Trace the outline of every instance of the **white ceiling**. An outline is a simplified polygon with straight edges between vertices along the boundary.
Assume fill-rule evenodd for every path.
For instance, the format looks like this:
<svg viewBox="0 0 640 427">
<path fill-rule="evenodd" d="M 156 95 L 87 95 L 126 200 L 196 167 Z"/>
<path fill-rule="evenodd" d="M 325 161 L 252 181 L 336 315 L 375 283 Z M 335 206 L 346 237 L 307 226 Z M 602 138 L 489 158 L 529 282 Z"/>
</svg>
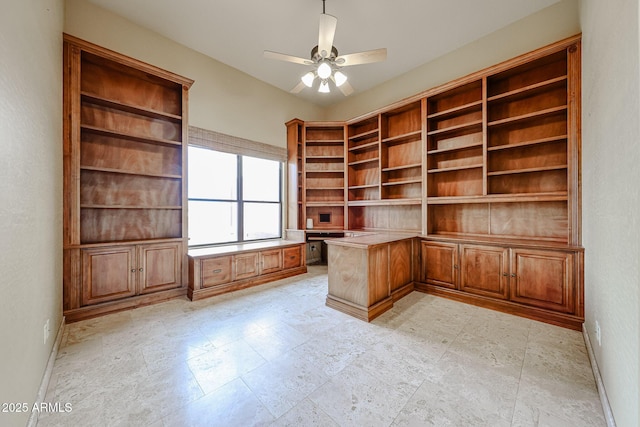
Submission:
<svg viewBox="0 0 640 427">
<path fill-rule="evenodd" d="M 289 91 L 311 67 L 263 58 L 263 50 L 270 50 L 305 58 L 309 57 L 311 48 L 317 44 L 319 16 L 322 12 L 322 0 L 179 0 L 89 0 L 129 20 L 285 91 Z M 389 51 L 386 62 L 349 67 L 344 69 L 356 94 L 402 74 L 416 67 L 555 3 L 559 0 L 326 0 L 326 13 L 338 17 L 338 23 L 334 44 L 341 55 L 384 47 Z M 321 94 L 312 89 L 306 88 L 296 96 L 324 106 L 342 101 L 345 97 L 332 86 L 332 94 Z"/>
</svg>

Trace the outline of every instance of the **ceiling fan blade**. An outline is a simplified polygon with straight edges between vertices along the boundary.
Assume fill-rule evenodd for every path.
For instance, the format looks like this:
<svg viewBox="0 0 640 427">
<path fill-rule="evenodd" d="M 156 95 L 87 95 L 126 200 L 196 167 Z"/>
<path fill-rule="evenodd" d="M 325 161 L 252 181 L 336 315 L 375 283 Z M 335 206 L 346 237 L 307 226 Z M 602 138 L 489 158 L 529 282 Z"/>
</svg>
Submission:
<svg viewBox="0 0 640 427">
<path fill-rule="evenodd" d="M 303 58 L 285 54 L 280 53 L 271 51 L 266 51 L 265 49 L 264 54 L 264 58 L 279 60 L 304 65 L 313 65 L 313 61 Z"/>
<path fill-rule="evenodd" d="M 353 88 L 348 81 L 347 81 L 337 88 L 345 95 L 343 96 L 348 96 L 354 92 L 354 90 Z"/>
<path fill-rule="evenodd" d="M 342 55 L 336 58 L 336 64 L 339 66 L 348 66 L 364 64 L 383 61 L 386 60 L 387 54 L 387 48 L 382 48 L 373 50 L 350 54 Z"/>
<path fill-rule="evenodd" d="M 337 18 L 331 15 L 325 14 L 324 13 L 320 15 L 319 33 L 318 48 L 318 54 L 322 57 L 330 57 L 333 45 L 334 37 L 337 25 Z"/>
<path fill-rule="evenodd" d="M 295 94 L 298 93 L 303 90 L 306 86 L 301 80 L 295 87 L 290 90 L 290 94 L 291 93 Z"/>
</svg>

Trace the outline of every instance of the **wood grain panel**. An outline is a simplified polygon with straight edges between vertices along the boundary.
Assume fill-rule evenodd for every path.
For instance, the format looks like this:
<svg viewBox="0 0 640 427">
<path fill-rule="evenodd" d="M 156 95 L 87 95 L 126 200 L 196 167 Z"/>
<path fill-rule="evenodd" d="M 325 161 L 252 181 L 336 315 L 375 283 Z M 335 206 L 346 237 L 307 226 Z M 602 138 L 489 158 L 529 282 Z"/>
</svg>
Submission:
<svg viewBox="0 0 640 427">
<path fill-rule="evenodd" d="M 470 245 L 460 245 L 460 289 L 467 292 L 502 299 L 508 298 L 509 269 L 509 258 L 508 249 L 501 247 Z"/>
<path fill-rule="evenodd" d="M 515 90 L 541 82 L 565 75 L 567 72 L 567 65 L 566 50 L 561 50 L 557 52 L 493 75 L 488 78 L 488 96 L 493 96 Z"/>
<path fill-rule="evenodd" d="M 458 289 L 458 245 L 450 243 L 430 242 L 423 241 L 421 247 L 421 256 L 422 280 L 423 282 L 454 289 Z"/>
<path fill-rule="evenodd" d="M 298 267 L 301 265 L 302 257 L 301 253 L 303 249 L 299 246 L 295 246 L 297 247 L 285 248 L 283 250 L 283 269 L 286 269 Z"/>
<path fill-rule="evenodd" d="M 392 143 L 383 143 L 382 167 L 395 167 L 413 164 L 421 164 L 422 148 L 422 143 L 420 139 L 420 135 L 417 135 L 415 140 L 412 141 Z"/>
<path fill-rule="evenodd" d="M 429 197 L 473 196 L 482 195 L 483 191 L 483 171 L 481 167 L 480 168 L 457 170 L 434 173 L 429 173 L 427 177 L 427 192 Z"/>
<path fill-rule="evenodd" d="M 567 105 L 567 98 L 566 79 L 562 86 L 548 90 L 542 93 L 535 93 L 534 95 L 525 97 L 517 97 L 514 99 L 509 99 L 499 102 L 492 102 L 488 111 L 488 118 L 489 122 L 522 115 L 528 114 L 547 109 Z"/>
<path fill-rule="evenodd" d="M 429 206 L 429 221 L 430 233 L 436 234 L 445 233 L 480 234 L 488 235 L 490 232 L 490 213 L 489 204 L 460 204 L 456 205 L 435 205 Z"/>
<path fill-rule="evenodd" d="M 421 103 L 418 101 L 388 112 L 383 114 L 382 115 L 382 131 L 383 138 L 392 137 L 406 134 L 421 129 L 422 120 L 421 113 Z"/>
<path fill-rule="evenodd" d="M 406 285 L 412 281 L 412 270 L 413 266 L 412 251 L 412 240 L 405 240 L 407 241 L 393 242 L 389 244 L 389 285 L 390 293 L 394 292 Z"/>
<path fill-rule="evenodd" d="M 511 124 L 499 126 L 491 126 L 488 131 L 488 147 L 525 142 L 542 139 L 567 135 L 566 111 L 562 111 L 546 117 L 539 117 L 521 121 Z"/>
<path fill-rule="evenodd" d="M 81 172 L 82 185 L 80 195 L 80 205 L 138 206 L 148 207 L 181 206 L 182 200 L 181 183 L 180 179 L 170 179 L 142 176 L 122 175 L 115 173 L 85 170 Z"/>
<path fill-rule="evenodd" d="M 428 98 L 428 114 L 444 111 L 459 107 L 482 99 L 482 80 L 477 80 L 454 88 Z"/>
<path fill-rule="evenodd" d="M 201 284 L 203 288 L 224 284 L 230 282 L 232 278 L 232 256 L 225 256 L 201 260 Z"/>
<path fill-rule="evenodd" d="M 81 243 L 92 243 L 169 238 L 181 238 L 182 226 L 181 222 L 182 218 L 181 210 L 156 209 L 152 210 L 138 209 L 81 209 Z"/>
<path fill-rule="evenodd" d="M 526 146 L 513 149 L 493 151 L 489 153 L 488 163 L 487 167 L 489 172 L 500 171 L 505 171 L 521 169 L 546 167 L 555 166 L 567 166 L 568 157 L 566 140 L 565 139 L 551 143 L 541 144 L 530 146 Z"/>
<path fill-rule="evenodd" d="M 496 203 L 491 205 L 491 235 L 528 238 L 543 238 L 566 243 L 568 238 L 567 233 L 568 222 L 566 202 L 533 202 L 529 203 Z"/>
<path fill-rule="evenodd" d="M 137 256 L 139 276 L 138 277 L 138 284 L 139 294 L 154 292 L 182 287 L 182 243 L 164 243 L 162 244 L 156 244 L 140 245 L 137 249 Z"/>
<path fill-rule="evenodd" d="M 81 166 L 113 169 L 143 174 L 158 175 L 171 175 L 180 176 L 182 171 L 181 164 L 181 147 L 166 146 L 129 141 L 124 139 L 112 138 L 98 135 L 83 131 L 80 158 Z"/>
<path fill-rule="evenodd" d="M 366 249 L 348 248 L 333 245 L 329 245 L 328 252 L 328 263 L 331 267 L 328 271 L 328 294 L 353 303 L 365 309 L 369 306 L 369 295 L 368 281 L 369 277 L 367 253 Z"/>
<path fill-rule="evenodd" d="M 517 173 L 493 176 L 488 177 L 488 194 L 515 194 L 534 193 L 557 192 L 567 192 L 567 169 L 560 169 L 535 172 Z"/>
<path fill-rule="evenodd" d="M 81 258 L 82 266 L 82 293 L 81 297 L 82 305 L 88 305 L 133 296 L 136 292 L 136 285 L 137 269 L 135 263 L 135 246 L 118 246 L 114 247 L 82 250 Z"/>
<path fill-rule="evenodd" d="M 283 265 L 282 260 L 282 249 L 273 249 L 266 251 L 260 251 L 260 274 L 266 274 L 275 272 L 281 270 Z"/>
<path fill-rule="evenodd" d="M 239 280 L 257 276 L 259 275 L 259 253 L 255 252 L 255 253 L 238 254 L 233 256 L 233 280 Z"/>
</svg>

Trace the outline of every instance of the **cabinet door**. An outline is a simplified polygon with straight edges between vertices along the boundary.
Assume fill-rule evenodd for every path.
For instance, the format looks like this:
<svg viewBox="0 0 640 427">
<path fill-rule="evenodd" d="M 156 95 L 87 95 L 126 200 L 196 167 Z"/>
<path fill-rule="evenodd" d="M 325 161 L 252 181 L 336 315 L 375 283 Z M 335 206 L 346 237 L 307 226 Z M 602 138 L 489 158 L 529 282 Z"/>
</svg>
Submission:
<svg viewBox="0 0 640 427">
<path fill-rule="evenodd" d="M 81 253 L 82 273 L 82 283 L 81 302 L 83 306 L 109 301 L 132 296 L 137 292 L 135 287 L 137 270 L 135 264 L 135 246 L 117 246 L 108 248 L 83 249 Z"/>
<path fill-rule="evenodd" d="M 422 282 L 455 289 L 457 285 L 458 255 L 458 245 L 453 243 L 447 243 L 423 241 L 421 249 Z"/>
<path fill-rule="evenodd" d="M 282 249 L 273 249 L 275 250 L 261 251 L 260 254 L 260 274 L 266 274 L 279 271 L 282 269 Z"/>
<path fill-rule="evenodd" d="M 253 277 L 259 275 L 258 264 L 258 260 L 259 252 L 251 252 L 253 253 L 248 253 L 236 255 L 233 256 L 234 270 L 235 274 L 233 280 L 238 280 Z"/>
<path fill-rule="evenodd" d="M 465 245 L 460 245 L 460 289 L 467 292 L 496 298 L 505 299 L 508 297 L 509 259 L 507 248 L 487 246 Z"/>
<path fill-rule="evenodd" d="M 165 243 L 163 244 L 154 244 L 142 245 L 138 247 L 138 268 L 139 292 L 141 294 L 181 287 L 182 265 L 181 243 Z"/>
<path fill-rule="evenodd" d="M 574 312 L 573 266 L 573 254 L 557 251 L 512 249 L 511 270 L 515 277 L 511 277 L 510 283 L 511 289 L 511 300 L 530 305 L 552 310 L 570 313 Z"/>
<path fill-rule="evenodd" d="M 283 249 L 283 269 L 287 269 L 299 267 L 301 264 L 301 246 L 294 246 L 296 247 L 287 248 Z"/>
<path fill-rule="evenodd" d="M 389 244 L 389 285 L 391 293 L 412 281 L 412 241 L 408 240 L 407 241 L 393 242 Z"/>
<path fill-rule="evenodd" d="M 208 287 L 227 283 L 231 281 L 232 273 L 232 256 L 224 256 L 217 258 L 205 259 L 201 261 L 201 273 L 202 287 Z"/>
</svg>

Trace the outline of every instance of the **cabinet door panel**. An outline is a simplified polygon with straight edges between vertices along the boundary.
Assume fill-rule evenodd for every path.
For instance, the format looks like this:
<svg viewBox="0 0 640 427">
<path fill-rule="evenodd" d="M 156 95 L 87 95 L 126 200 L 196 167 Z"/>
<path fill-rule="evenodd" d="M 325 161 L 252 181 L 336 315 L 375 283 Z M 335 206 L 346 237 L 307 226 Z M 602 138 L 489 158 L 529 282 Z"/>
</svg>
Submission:
<svg viewBox="0 0 640 427">
<path fill-rule="evenodd" d="M 181 285 L 182 268 L 181 257 L 181 243 L 167 243 L 165 244 L 157 244 L 143 245 L 138 248 L 138 265 L 140 293 L 146 293 L 175 288 L 179 288 Z"/>
<path fill-rule="evenodd" d="M 274 249 L 276 250 L 262 251 L 260 253 L 260 274 L 266 274 L 278 271 L 282 269 L 282 249 Z"/>
<path fill-rule="evenodd" d="M 253 253 L 241 254 L 233 256 L 234 270 L 234 280 L 238 280 L 253 277 L 259 275 L 258 266 L 258 260 L 259 252 Z"/>
<path fill-rule="evenodd" d="M 208 287 L 227 283 L 231 281 L 232 273 L 232 256 L 223 256 L 225 257 L 214 258 L 202 260 L 201 265 L 201 273 L 202 287 Z"/>
<path fill-rule="evenodd" d="M 134 265 L 135 259 L 135 246 L 119 246 L 110 248 L 88 249 L 82 250 L 81 258 L 82 266 L 82 305 L 89 305 L 129 297 L 135 295 L 136 270 Z"/>
<path fill-rule="evenodd" d="M 300 245 L 295 247 L 287 248 L 283 249 L 283 268 L 286 269 L 298 267 L 301 265 L 301 249 Z"/>
<path fill-rule="evenodd" d="M 460 285 L 461 290 L 475 294 L 488 296 L 502 299 L 506 299 L 508 295 L 508 286 L 509 264 L 508 249 L 500 247 L 467 245 L 461 245 L 460 252 L 460 264 L 461 268 Z"/>
<path fill-rule="evenodd" d="M 572 267 L 573 263 L 573 255 L 569 253 L 551 251 L 512 249 L 511 271 L 517 275 L 511 278 L 511 300 L 522 303 L 544 308 L 570 313 L 574 312 L 574 296 Z"/>
<path fill-rule="evenodd" d="M 456 271 L 458 267 L 458 245 L 450 243 L 422 242 L 421 252 L 422 272 L 422 281 L 431 284 L 455 289 L 457 286 L 457 275 Z"/>
</svg>

